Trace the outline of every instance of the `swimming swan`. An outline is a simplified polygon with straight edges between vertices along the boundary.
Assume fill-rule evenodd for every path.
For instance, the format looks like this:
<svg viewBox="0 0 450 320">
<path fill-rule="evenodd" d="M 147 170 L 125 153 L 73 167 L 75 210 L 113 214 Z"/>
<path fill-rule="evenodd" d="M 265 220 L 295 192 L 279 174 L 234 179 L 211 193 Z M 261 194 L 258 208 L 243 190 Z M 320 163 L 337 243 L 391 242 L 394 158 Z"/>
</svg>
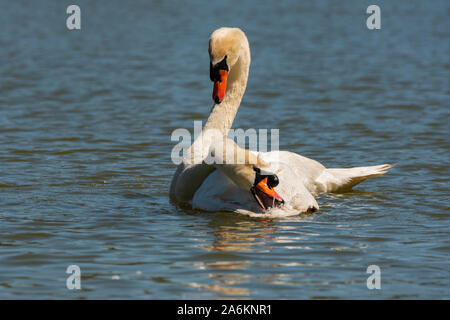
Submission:
<svg viewBox="0 0 450 320">
<path fill-rule="evenodd" d="M 201 133 L 184 154 L 183 161 L 178 167 L 172 180 L 169 193 L 172 201 L 182 204 L 190 204 L 194 208 L 213 211 L 223 210 L 249 214 L 265 214 L 278 209 L 289 213 L 284 215 L 318 211 L 319 207 L 314 197 L 323 192 L 338 192 L 347 190 L 366 179 L 382 175 L 393 165 L 387 164 L 363 167 L 327 169 L 317 161 L 286 151 L 256 152 L 241 148 L 233 141 L 227 138 L 246 88 L 251 57 L 248 40 L 243 31 L 238 28 L 220 28 L 213 32 L 209 39 L 210 76 L 213 86 L 213 107 Z M 216 160 L 213 163 L 206 161 L 212 157 Z M 235 161 L 239 158 L 244 161 Z"/>
</svg>

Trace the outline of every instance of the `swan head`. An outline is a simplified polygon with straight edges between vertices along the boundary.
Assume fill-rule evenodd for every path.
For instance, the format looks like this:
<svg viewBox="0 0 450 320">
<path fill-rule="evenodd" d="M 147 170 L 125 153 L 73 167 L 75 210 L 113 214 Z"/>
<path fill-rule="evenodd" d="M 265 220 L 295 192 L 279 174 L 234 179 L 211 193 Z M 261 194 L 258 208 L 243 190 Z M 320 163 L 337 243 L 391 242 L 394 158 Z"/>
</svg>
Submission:
<svg viewBox="0 0 450 320">
<path fill-rule="evenodd" d="M 224 28 L 226 27 L 215 30 L 211 35 L 209 42 L 210 70 L 210 78 L 214 83 L 212 98 L 216 104 L 221 103 L 225 96 L 227 86 L 228 74 L 239 59 L 243 43 L 246 38 L 242 30 L 238 28 Z"/>
<path fill-rule="evenodd" d="M 274 188 L 279 184 L 279 180 L 277 175 L 273 173 L 267 172 L 263 172 L 260 168 L 254 167 L 255 174 L 255 178 L 254 183 L 250 190 L 254 198 L 264 212 L 266 210 L 272 207 L 278 207 L 284 204 L 284 200 L 278 195 Z"/>
<path fill-rule="evenodd" d="M 263 212 L 272 207 L 280 207 L 285 203 L 281 196 L 275 191 L 275 187 L 279 184 L 279 178 L 275 173 L 262 169 L 265 165 L 255 164 L 254 165 L 248 164 L 220 164 L 215 166 L 236 184 L 239 188 L 250 192 L 256 202 L 261 208 Z"/>
<path fill-rule="evenodd" d="M 236 186 L 241 189 L 251 193 L 257 203 L 261 208 L 263 212 L 272 207 L 278 207 L 284 204 L 284 200 L 280 196 L 274 189 L 279 183 L 278 177 L 275 173 L 271 172 L 270 165 L 263 160 L 253 152 L 239 147 L 234 141 L 227 139 L 224 141 L 218 140 L 213 143 L 210 151 L 216 161 L 214 164 L 216 169 L 220 171 L 233 181 Z"/>
</svg>

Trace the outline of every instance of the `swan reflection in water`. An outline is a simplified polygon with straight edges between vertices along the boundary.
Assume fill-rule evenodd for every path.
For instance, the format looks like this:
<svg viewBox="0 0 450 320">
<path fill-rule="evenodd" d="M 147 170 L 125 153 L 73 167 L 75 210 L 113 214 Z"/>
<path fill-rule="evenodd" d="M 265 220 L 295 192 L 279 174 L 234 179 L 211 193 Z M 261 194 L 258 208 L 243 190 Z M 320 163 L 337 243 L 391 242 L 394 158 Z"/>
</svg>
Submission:
<svg viewBox="0 0 450 320">
<path fill-rule="evenodd" d="M 196 268 L 203 271 L 214 282 L 209 284 L 192 282 L 185 284 L 200 290 L 218 293 L 226 297 L 240 298 L 250 296 L 255 289 L 254 282 L 278 284 L 282 281 L 289 280 L 284 273 L 277 271 L 278 266 L 288 265 L 281 263 L 266 263 L 260 262 L 255 264 L 253 255 L 261 255 L 270 254 L 274 248 L 289 248 L 293 242 L 285 243 L 284 232 L 296 232 L 294 226 L 284 225 L 285 222 L 293 222 L 308 221 L 312 219 L 311 215 L 306 215 L 299 217 L 292 217 L 283 219 L 283 224 L 276 220 L 264 219 L 243 219 L 230 213 L 213 213 L 209 224 L 214 236 L 211 244 L 201 247 L 207 252 L 204 261 L 193 263 Z M 271 273 L 255 277 L 252 268 L 262 268 L 271 270 Z M 294 241 L 301 242 L 312 236 L 318 236 L 318 234 L 303 234 L 299 232 L 299 236 L 293 237 Z"/>
</svg>

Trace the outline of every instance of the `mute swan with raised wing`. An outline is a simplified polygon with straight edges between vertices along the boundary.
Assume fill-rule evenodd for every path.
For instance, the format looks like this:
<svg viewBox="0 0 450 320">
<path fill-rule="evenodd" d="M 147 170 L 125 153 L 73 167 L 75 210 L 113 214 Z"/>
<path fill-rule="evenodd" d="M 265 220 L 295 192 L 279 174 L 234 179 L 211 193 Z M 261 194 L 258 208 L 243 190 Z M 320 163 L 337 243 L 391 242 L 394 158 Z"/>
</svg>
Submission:
<svg viewBox="0 0 450 320">
<path fill-rule="evenodd" d="M 243 31 L 237 28 L 220 28 L 212 33 L 209 43 L 210 67 L 210 77 L 213 84 L 213 107 L 201 133 L 189 148 L 174 175 L 170 188 L 170 197 L 172 201 L 191 205 L 195 208 L 214 211 L 222 210 L 253 214 L 268 214 L 279 209 L 287 215 L 318 211 L 319 207 L 314 197 L 323 192 L 335 192 L 347 190 L 366 179 L 384 174 L 392 165 L 386 164 L 374 166 L 336 169 L 328 169 L 316 161 L 287 151 L 256 152 L 243 149 L 227 138 L 246 88 L 251 57 L 248 40 Z M 213 154 L 218 161 L 208 164 L 205 160 Z M 240 155 L 244 156 L 245 162 L 229 161 Z M 227 159 L 222 151 L 230 154 L 232 149 L 234 155 Z"/>
</svg>

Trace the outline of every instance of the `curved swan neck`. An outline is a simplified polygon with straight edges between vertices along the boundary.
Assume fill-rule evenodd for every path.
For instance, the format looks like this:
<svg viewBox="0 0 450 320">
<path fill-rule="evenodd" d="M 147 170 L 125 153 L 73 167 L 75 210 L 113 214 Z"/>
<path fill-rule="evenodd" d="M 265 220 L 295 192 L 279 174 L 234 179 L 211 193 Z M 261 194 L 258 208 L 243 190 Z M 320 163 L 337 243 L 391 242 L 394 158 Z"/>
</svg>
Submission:
<svg viewBox="0 0 450 320">
<path fill-rule="evenodd" d="M 206 178 L 215 168 L 212 166 L 204 164 L 203 161 L 208 155 L 211 144 L 217 138 L 216 133 L 220 133 L 222 137 L 226 137 L 232 125 L 245 91 L 249 73 L 250 59 L 250 51 L 248 41 L 244 33 L 240 29 L 239 42 L 241 47 L 239 57 L 229 71 L 225 97 L 221 103 L 214 105 L 202 131 L 187 151 L 172 181 L 170 190 L 171 198 L 181 202 L 187 202 L 191 201 L 195 193 Z"/>
<path fill-rule="evenodd" d="M 241 53 L 235 64 L 230 71 L 228 78 L 228 86 L 226 90 L 226 94 L 224 100 L 219 104 L 214 105 L 204 127 L 204 130 L 209 129 L 217 129 L 225 136 L 226 136 L 233 123 L 246 88 L 249 72 L 250 63 L 251 59 L 249 46 L 247 38 L 243 35 L 241 42 Z"/>
</svg>

